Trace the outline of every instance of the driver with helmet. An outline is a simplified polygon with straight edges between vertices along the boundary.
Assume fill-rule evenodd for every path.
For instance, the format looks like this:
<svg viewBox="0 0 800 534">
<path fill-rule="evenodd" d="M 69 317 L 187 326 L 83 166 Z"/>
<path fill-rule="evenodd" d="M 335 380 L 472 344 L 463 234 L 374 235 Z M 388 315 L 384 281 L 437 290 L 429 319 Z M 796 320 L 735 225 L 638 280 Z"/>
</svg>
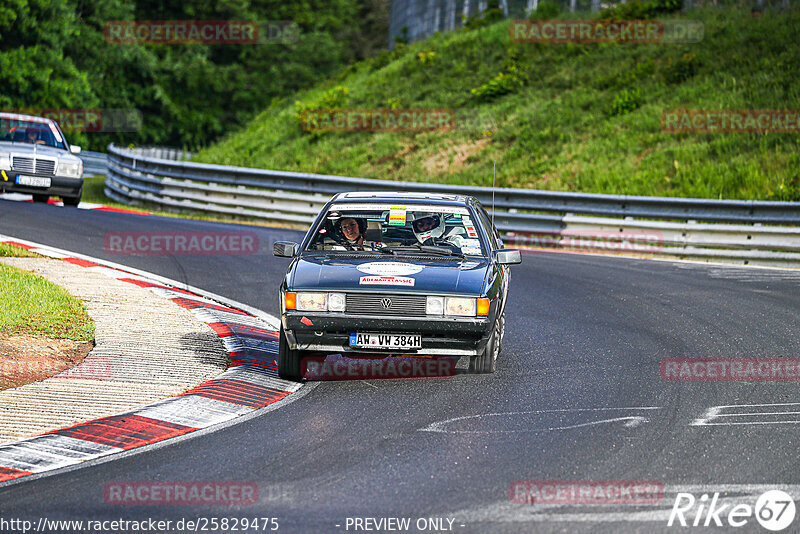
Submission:
<svg viewBox="0 0 800 534">
<path fill-rule="evenodd" d="M 414 213 L 411 224 L 416 238 L 419 243 L 423 245 L 434 245 L 438 244 L 451 245 L 461 247 L 461 243 L 465 236 L 466 230 L 462 227 L 454 227 L 446 236 L 444 233 L 446 228 L 445 217 L 445 213 Z"/>
</svg>

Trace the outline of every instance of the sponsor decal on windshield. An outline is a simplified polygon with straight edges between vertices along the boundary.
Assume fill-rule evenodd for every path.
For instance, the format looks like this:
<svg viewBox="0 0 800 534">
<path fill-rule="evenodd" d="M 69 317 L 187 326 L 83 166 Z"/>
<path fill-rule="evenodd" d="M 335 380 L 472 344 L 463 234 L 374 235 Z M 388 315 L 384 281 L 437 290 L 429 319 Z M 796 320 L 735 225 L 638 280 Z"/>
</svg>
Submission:
<svg viewBox="0 0 800 534">
<path fill-rule="evenodd" d="M 406 212 L 407 208 L 404 206 L 391 206 L 389 215 L 388 220 L 388 225 L 399 225 L 404 226 L 406 223 Z"/>
<path fill-rule="evenodd" d="M 415 278 L 392 276 L 368 276 L 359 278 L 359 285 L 387 285 L 407 287 L 413 287 L 415 282 Z"/>
<path fill-rule="evenodd" d="M 398 262 L 369 262 L 356 266 L 357 270 L 366 274 L 384 276 L 402 276 L 414 274 L 421 272 L 424 267 L 420 265 Z"/>
</svg>

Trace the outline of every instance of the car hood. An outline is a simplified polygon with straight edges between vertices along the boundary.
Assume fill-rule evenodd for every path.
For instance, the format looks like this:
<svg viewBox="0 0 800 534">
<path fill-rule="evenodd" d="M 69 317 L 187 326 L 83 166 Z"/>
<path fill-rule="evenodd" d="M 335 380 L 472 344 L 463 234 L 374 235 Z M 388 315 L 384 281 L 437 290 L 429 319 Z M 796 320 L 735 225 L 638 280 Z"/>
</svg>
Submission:
<svg viewBox="0 0 800 534">
<path fill-rule="evenodd" d="M 330 256 L 312 256 L 298 257 L 294 270 L 291 289 L 357 290 L 381 292 L 413 292 L 429 294 L 434 293 L 456 293 L 477 295 L 481 293 L 489 264 L 485 258 L 469 258 L 465 259 L 444 257 L 420 257 L 406 258 L 402 256 L 384 257 L 360 257 L 354 258 Z"/>
<path fill-rule="evenodd" d="M 78 160 L 81 159 L 65 150 L 42 145 L 35 145 L 27 143 L 13 142 L 0 142 L 0 151 L 33 156 L 34 152 L 38 156 L 44 156 L 57 158 L 67 160 Z"/>
</svg>

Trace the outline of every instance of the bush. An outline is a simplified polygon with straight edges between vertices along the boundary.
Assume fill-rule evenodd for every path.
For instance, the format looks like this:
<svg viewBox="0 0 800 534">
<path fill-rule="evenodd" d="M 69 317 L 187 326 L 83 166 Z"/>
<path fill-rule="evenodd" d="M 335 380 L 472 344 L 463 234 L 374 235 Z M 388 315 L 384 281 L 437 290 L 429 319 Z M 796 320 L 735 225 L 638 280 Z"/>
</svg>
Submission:
<svg viewBox="0 0 800 534">
<path fill-rule="evenodd" d="M 374 57 L 368 60 L 372 70 L 379 70 L 400 57 L 404 55 L 407 47 L 404 43 L 398 42 L 392 51 L 385 50 L 381 51 Z"/>
<path fill-rule="evenodd" d="M 782 180 L 778 187 L 778 192 L 772 191 L 769 194 L 769 200 L 782 201 L 800 201 L 800 177 L 794 176 L 786 180 Z"/>
<path fill-rule="evenodd" d="M 620 4 L 616 7 L 603 10 L 599 13 L 598 18 L 602 19 L 621 20 L 650 19 L 665 14 L 673 13 L 682 9 L 683 5 L 683 0 L 652 0 L 648 1 L 636 0 L 624 4 Z"/>
<path fill-rule="evenodd" d="M 490 0 L 485 11 L 476 15 L 465 18 L 462 15 L 463 27 L 468 30 L 471 30 L 487 26 L 504 19 L 503 11 L 500 7 L 499 0 Z"/>
<path fill-rule="evenodd" d="M 664 79 L 667 83 L 674 84 L 681 83 L 697 74 L 698 70 L 699 64 L 694 55 L 690 53 L 686 53 L 679 59 L 673 62 L 671 57 L 668 59 L 668 63 L 663 72 Z"/>
<path fill-rule="evenodd" d="M 536 9 L 531 11 L 527 17 L 531 20 L 549 20 L 558 16 L 561 11 L 561 7 L 559 3 L 547 0 L 540 2 Z"/>
<path fill-rule="evenodd" d="M 471 89 L 471 94 L 482 100 L 489 100 L 495 97 L 510 93 L 523 85 L 522 79 L 519 77 L 517 67 L 512 66 L 505 72 L 501 72 L 488 82 L 476 88 Z"/>
<path fill-rule="evenodd" d="M 347 88 L 339 85 L 322 94 L 319 98 L 310 102 L 305 102 L 295 101 L 295 113 L 294 117 L 301 128 L 305 130 L 307 112 L 318 109 L 335 109 L 343 107 L 347 100 L 349 92 Z"/>
<path fill-rule="evenodd" d="M 610 108 L 609 113 L 612 116 L 621 115 L 637 109 L 642 104 L 642 97 L 639 88 L 633 89 L 625 89 L 616 94 Z"/>
<path fill-rule="evenodd" d="M 525 82 L 523 75 L 524 70 L 520 64 L 521 58 L 521 54 L 518 46 L 512 45 L 507 50 L 504 69 L 488 82 L 470 90 L 471 94 L 475 97 L 481 100 L 490 100 L 495 97 L 510 93 L 523 86 Z"/>
</svg>

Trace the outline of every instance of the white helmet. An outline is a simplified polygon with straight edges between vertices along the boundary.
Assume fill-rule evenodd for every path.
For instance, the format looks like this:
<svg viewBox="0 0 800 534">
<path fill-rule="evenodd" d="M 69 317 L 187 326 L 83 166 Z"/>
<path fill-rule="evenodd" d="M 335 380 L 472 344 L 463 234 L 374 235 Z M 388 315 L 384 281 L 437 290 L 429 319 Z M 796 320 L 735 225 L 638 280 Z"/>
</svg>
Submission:
<svg viewBox="0 0 800 534">
<path fill-rule="evenodd" d="M 411 224 L 416 238 L 421 245 L 429 239 L 441 237 L 444 233 L 445 229 L 445 219 L 444 214 L 434 213 L 415 213 Z"/>
</svg>

